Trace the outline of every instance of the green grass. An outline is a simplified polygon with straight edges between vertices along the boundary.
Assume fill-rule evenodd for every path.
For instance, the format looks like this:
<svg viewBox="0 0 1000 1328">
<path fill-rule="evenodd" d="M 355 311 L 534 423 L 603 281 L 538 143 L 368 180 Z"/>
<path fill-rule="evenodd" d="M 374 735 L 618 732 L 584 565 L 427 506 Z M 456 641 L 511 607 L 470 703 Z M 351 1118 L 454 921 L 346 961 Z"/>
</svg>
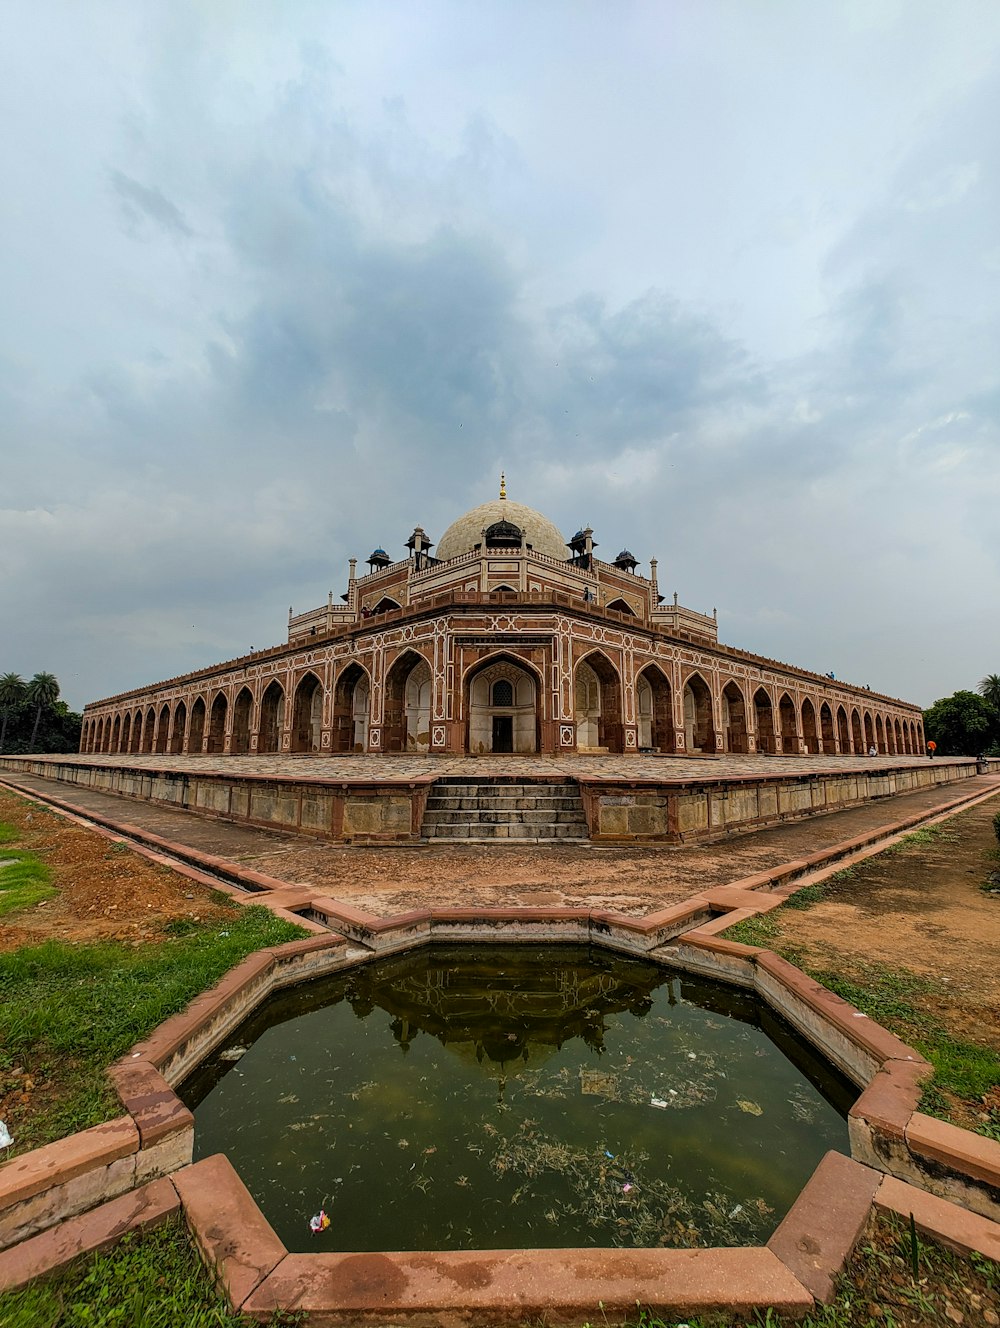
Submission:
<svg viewBox="0 0 1000 1328">
<path fill-rule="evenodd" d="M 50 883 L 50 869 L 33 854 L 9 849 L 1 849 L 0 860 L 7 864 L 0 867 L 0 917 L 35 906 L 40 902 L 55 895 L 57 891 Z"/>
<path fill-rule="evenodd" d="M 254 1321 L 228 1311 L 223 1297 L 214 1287 L 180 1222 L 173 1221 L 151 1232 L 127 1234 L 114 1249 L 78 1262 L 51 1278 L 38 1281 L 20 1290 L 0 1294 L 0 1328 L 249 1328 Z M 275 1318 L 272 1323 L 293 1323 L 297 1320 Z"/>
<path fill-rule="evenodd" d="M 20 850 L 2 848 L 0 852 L 0 860 L 7 863 L 0 868 L 0 917 L 34 906 L 58 893 L 50 882 L 51 874 L 49 868 L 33 854 Z M 20 836 L 16 827 L 7 823 L 0 822 L 0 846 L 16 843 Z"/>
<path fill-rule="evenodd" d="M 261 905 L 235 908 L 230 922 L 184 925 L 185 934 L 134 948 L 113 942 L 90 945 L 71 945 L 54 941 L 0 955 L 0 1086 L 16 1065 L 28 1069 L 36 1083 L 47 1086 L 15 1134 L 19 1152 L 109 1119 L 120 1109 L 103 1072 L 108 1065 L 248 955 L 259 949 L 306 935 L 301 928 L 281 920 Z"/>
<path fill-rule="evenodd" d="M 920 827 L 883 851 L 888 854 L 894 854 L 906 851 L 911 848 L 940 843 L 956 843 L 959 839 L 957 834 L 941 825 L 930 825 Z"/>
</svg>

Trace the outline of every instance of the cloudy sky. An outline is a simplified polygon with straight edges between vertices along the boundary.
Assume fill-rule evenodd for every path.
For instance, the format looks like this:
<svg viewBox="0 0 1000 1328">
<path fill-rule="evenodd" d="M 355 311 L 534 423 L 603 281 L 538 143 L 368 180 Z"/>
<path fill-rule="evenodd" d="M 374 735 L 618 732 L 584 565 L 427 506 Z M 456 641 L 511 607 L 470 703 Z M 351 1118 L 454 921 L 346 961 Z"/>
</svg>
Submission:
<svg viewBox="0 0 1000 1328">
<path fill-rule="evenodd" d="M 567 534 L 589 521 L 607 557 L 624 547 L 659 560 L 661 589 L 700 611 L 717 607 L 723 641 L 925 704 L 1000 669 L 1000 15 L 996 0 L 660 0 L 656 3 L 276 0 L 3 0 L 0 21 L 0 671 L 55 672 L 72 706 L 283 640 L 288 616 L 345 589 L 348 559 L 381 544 L 396 556 L 417 521 L 436 539 L 455 516 L 494 495 L 504 467 L 511 497 L 542 509 Z"/>
</svg>

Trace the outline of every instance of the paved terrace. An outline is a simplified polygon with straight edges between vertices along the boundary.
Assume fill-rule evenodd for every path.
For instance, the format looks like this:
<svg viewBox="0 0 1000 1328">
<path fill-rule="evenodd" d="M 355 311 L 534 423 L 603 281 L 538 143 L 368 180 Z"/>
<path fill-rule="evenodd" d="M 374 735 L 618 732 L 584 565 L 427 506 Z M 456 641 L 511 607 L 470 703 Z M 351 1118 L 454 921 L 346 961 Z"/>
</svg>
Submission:
<svg viewBox="0 0 1000 1328">
<path fill-rule="evenodd" d="M 160 770 L 319 779 L 323 781 L 405 782 L 415 778 L 469 776 L 483 779 L 506 776 L 567 779 L 583 777 L 681 782 L 723 778 L 792 775 L 887 768 L 898 769 L 927 763 L 926 756 L 799 756 L 737 755 L 677 757 L 631 754 L 545 756 L 539 755 L 441 756 L 404 754 L 393 755 L 354 755 L 332 756 L 267 754 L 241 756 L 146 754 L 109 754 L 61 755 L 50 759 L 59 763 Z"/>
<path fill-rule="evenodd" d="M 605 908 L 640 916 L 712 886 L 719 886 L 824 849 L 916 813 L 930 816 L 958 800 L 1000 791 L 1000 775 L 984 775 L 708 843 L 685 846 L 596 846 L 586 841 L 548 845 L 488 844 L 425 844 L 391 847 L 351 847 L 291 834 L 204 817 L 185 811 L 2 769 L 0 779 L 28 793 L 54 797 L 107 824 L 128 823 L 182 846 L 260 871 L 289 883 L 317 886 L 333 898 L 382 917 L 427 907 L 553 906 Z M 229 769 L 239 761 L 248 773 L 312 773 L 314 769 L 361 770 L 371 780 L 373 766 L 409 774 L 501 771 L 575 773 L 598 762 L 605 773 L 607 758 L 575 758 L 564 762 L 526 758 L 499 761 L 398 758 L 310 760 L 283 758 L 209 758 L 105 757 L 100 762 Z M 670 767 L 674 778 L 697 778 L 724 768 L 755 774 L 764 769 L 828 770 L 834 764 L 871 766 L 879 758 L 763 759 L 733 757 L 718 761 L 665 760 L 637 757 L 616 761 L 623 771 Z M 881 758 L 884 764 L 898 765 L 904 758 Z"/>
</svg>

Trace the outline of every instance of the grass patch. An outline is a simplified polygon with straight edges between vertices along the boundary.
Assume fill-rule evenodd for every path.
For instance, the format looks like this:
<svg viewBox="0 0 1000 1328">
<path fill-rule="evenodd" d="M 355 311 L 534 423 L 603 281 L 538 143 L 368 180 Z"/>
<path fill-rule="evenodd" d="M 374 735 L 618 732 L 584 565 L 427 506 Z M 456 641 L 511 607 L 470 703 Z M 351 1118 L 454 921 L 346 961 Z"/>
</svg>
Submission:
<svg viewBox="0 0 1000 1328">
<path fill-rule="evenodd" d="M 784 906 L 793 910 L 806 910 L 821 902 L 828 897 L 827 882 L 816 882 L 803 887 L 787 899 Z"/>
<path fill-rule="evenodd" d="M 193 924 L 185 935 L 131 949 L 115 941 L 85 946 L 52 941 L 0 955 L 0 1087 L 16 1066 L 30 1068 L 37 1098 L 14 1132 L 18 1150 L 34 1147 L 108 1119 L 120 1109 L 103 1072 L 107 1066 L 248 955 L 264 947 L 305 936 L 305 931 L 257 905 L 238 908 L 229 922 Z"/>
<path fill-rule="evenodd" d="M 127 1233 L 115 1248 L 81 1261 L 51 1277 L 12 1292 L 0 1293 L 0 1327 L 7 1328 L 147 1328 L 250 1328 L 254 1320 L 229 1312 L 181 1224 L 174 1220 L 155 1230 L 142 1233 Z M 274 1317 L 272 1325 L 295 1323 L 298 1319 Z"/>
<path fill-rule="evenodd" d="M 0 866 L 0 917 L 35 906 L 40 902 L 55 895 L 58 891 L 50 884 L 51 872 L 47 865 L 31 853 L 3 848 L 0 852 L 0 861 L 5 861 L 6 865 Z"/>
<path fill-rule="evenodd" d="M 921 847 L 941 843 L 959 843 L 959 836 L 952 831 L 941 825 L 930 825 L 921 827 L 906 835 L 895 844 L 891 845 L 883 851 L 888 854 L 895 854 L 914 847 Z"/>
<path fill-rule="evenodd" d="M 781 930 L 771 913 L 759 915 L 739 921 L 721 933 L 723 938 L 743 944 L 765 948 L 772 948 L 772 942 L 781 935 Z"/>
</svg>

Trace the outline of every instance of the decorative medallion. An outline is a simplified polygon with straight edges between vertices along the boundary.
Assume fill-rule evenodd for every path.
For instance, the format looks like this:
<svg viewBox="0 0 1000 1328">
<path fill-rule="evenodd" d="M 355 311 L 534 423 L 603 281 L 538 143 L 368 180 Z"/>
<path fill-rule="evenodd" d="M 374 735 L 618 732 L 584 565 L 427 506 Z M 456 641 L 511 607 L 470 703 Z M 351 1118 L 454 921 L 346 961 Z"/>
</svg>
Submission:
<svg viewBox="0 0 1000 1328">
<path fill-rule="evenodd" d="M 562 725 L 560 728 L 560 741 L 562 746 L 573 746 L 575 739 L 575 730 L 573 725 Z"/>
<path fill-rule="evenodd" d="M 438 725 L 433 727 L 432 732 L 432 745 L 436 747 L 443 747 L 445 744 L 446 731 L 444 725 Z"/>
</svg>

